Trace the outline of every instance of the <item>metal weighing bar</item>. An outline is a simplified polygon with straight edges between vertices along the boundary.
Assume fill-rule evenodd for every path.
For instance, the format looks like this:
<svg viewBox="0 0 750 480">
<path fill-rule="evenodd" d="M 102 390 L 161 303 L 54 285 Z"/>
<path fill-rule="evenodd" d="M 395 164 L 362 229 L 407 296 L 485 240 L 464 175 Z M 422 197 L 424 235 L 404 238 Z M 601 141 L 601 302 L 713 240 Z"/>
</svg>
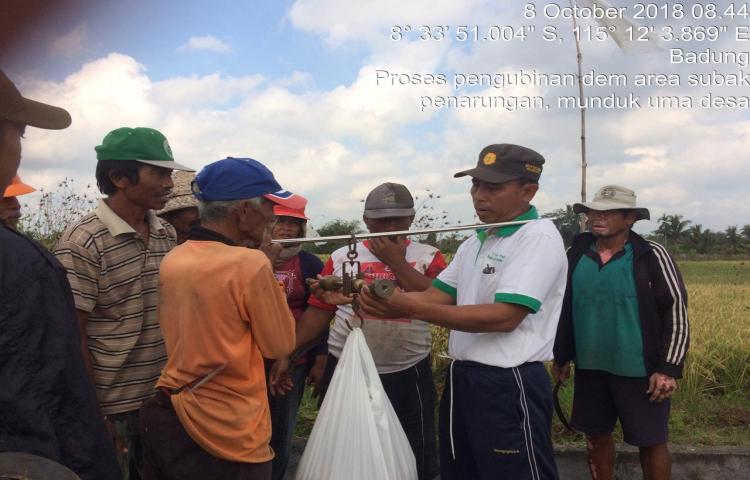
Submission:
<svg viewBox="0 0 750 480">
<path fill-rule="evenodd" d="M 365 233 L 346 235 L 289 239 L 281 239 L 271 240 L 272 243 L 284 244 L 313 243 L 319 243 L 331 241 L 348 241 L 380 237 L 397 236 L 406 236 L 455 231 L 496 228 L 508 226 L 522 225 L 535 220 L 519 220 L 515 221 L 481 224 L 442 227 L 417 230 L 409 230 L 374 233 Z"/>
</svg>

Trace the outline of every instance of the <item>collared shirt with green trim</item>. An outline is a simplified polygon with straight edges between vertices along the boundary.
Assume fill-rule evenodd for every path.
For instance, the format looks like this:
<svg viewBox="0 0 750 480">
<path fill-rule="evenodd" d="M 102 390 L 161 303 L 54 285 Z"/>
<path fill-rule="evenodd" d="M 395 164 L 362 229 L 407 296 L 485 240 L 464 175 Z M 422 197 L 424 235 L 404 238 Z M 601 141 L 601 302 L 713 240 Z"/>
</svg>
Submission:
<svg viewBox="0 0 750 480">
<path fill-rule="evenodd" d="M 447 269 L 443 271 L 432 285 L 454 297 L 457 305 L 491 304 L 500 302 L 522 305 L 530 312 L 514 331 L 471 333 L 452 330 L 449 341 L 449 355 L 458 360 L 467 360 L 505 368 L 515 367 L 528 362 L 551 360 L 553 344 L 566 286 L 567 262 L 562 238 L 553 223 L 546 219 L 539 219 L 535 208 L 531 207 L 528 211 L 514 220 L 534 220 L 527 224 L 496 229 L 491 231 L 481 230 L 463 242 Z"/>
<path fill-rule="evenodd" d="M 647 373 L 644 360 L 642 332 L 633 266 L 633 254 L 632 245 L 628 243 L 604 265 L 602 263 L 594 242 L 591 248 L 581 256 L 573 271 L 572 282 L 573 321 L 577 356 L 576 367 L 584 369 L 603 370 L 617 375 L 629 377 L 646 377 Z"/>
<path fill-rule="evenodd" d="M 159 268 L 163 258 L 176 244 L 176 235 L 173 227 L 150 211 L 146 214 L 150 235 L 147 242 L 101 199 L 98 207 L 64 232 L 54 249 L 54 253 L 66 269 L 77 309 L 89 313 L 87 328 L 88 344 L 91 357 L 97 395 L 103 414 L 123 413 L 139 409 L 142 401 L 153 395 L 155 384 L 166 361 L 166 351 L 159 326 L 157 313 Z"/>
</svg>

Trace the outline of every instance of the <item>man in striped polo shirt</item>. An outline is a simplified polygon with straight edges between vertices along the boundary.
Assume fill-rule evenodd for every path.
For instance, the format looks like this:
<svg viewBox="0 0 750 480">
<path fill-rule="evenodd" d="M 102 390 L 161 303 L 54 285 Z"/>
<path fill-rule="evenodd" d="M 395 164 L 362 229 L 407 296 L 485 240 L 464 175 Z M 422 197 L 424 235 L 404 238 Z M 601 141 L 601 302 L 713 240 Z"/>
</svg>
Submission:
<svg viewBox="0 0 750 480">
<path fill-rule="evenodd" d="M 637 207 L 634 191 L 611 184 L 600 189 L 591 202 L 574 204 L 574 212 L 587 214 L 591 231 L 577 236 L 568 252 L 569 267 L 568 284 L 555 343 L 555 363 L 553 374 L 559 382 L 570 376 L 570 360 L 576 363 L 572 423 L 573 427 L 585 433 L 589 441 L 590 466 L 599 480 L 613 479 L 615 454 L 612 432 L 618 417 L 622 427 L 625 442 L 638 447 L 645 478 L 657 480 L 671 478 L 671 461 L 667 445 L 670 398 L 677 388 L 676 379 L 681 377 L 689 341 L 686 290 L 676 264 L 663 246 L 646 240 L 630 229 L 637 220 L 649 218 L 649 210 Z"/>
<path fill-rule="evenodd" d="M 167 139 L 159 131 L 149 128 L 123 128 L 111 131 L 97 148 L 96 180 L 100 190 L 108 198 L 100 200 L 97 208 L 65 231 L 55 247 L 55 254 L 67 270 L 75 301 L 81 332 L 81 348 L 89 374 L 96 388 L 98 400 L 117 447 L 125 479 L 139 479 L 142 464 L 138 420 L 138 412 L 142 402 L 154 394 L 154 386 L 166 361 L 166 352 L 157 317 L 157 291 L 159 267 L 162 259 L 176 244 L 175 229 L 167 222 L 157 217 L 153 211 L 164 208 L 173 185 L 171 175 L 172 169 L 193 171 L 175 162 Z"/>
</svg>

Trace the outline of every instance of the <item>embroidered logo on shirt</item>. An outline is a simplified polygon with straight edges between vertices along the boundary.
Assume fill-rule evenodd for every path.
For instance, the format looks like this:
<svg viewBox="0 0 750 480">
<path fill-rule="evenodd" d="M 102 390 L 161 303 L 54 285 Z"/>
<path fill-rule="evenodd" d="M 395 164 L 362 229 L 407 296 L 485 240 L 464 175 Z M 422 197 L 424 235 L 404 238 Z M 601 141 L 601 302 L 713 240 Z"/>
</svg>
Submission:
<svg viewBox="0 0 750 480">
<path fill-rule="evenodd" d="M 496 253 L 494 252 L 490 252 L 487 256 L 488 259 L 499 263 L 503 262 L 506 257 L 505 255 Z"/>
<path fill-rule="evenodd" d="M 495 268 L 490 266 L 488 263 L 487 266 L 483 269 L 482 273 L 485 274 L 491 274 L 495 273 Z"/>
</svg>

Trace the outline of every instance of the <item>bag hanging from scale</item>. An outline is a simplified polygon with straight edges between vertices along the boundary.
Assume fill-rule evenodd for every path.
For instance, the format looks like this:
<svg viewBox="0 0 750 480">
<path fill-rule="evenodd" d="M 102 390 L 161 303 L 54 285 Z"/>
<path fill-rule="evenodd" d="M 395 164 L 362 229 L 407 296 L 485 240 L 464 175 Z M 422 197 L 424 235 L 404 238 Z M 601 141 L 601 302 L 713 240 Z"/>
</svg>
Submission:
<svg viewBox="0 0 750 480">
<path fill-rule="evenodd" d="M 417 480 L 416 459 L 407 438 L 379 378 L 372 356 L 361 329 L 355 327 L 348 337 L 296 472 L 296 480 Z"/>
</svg>

